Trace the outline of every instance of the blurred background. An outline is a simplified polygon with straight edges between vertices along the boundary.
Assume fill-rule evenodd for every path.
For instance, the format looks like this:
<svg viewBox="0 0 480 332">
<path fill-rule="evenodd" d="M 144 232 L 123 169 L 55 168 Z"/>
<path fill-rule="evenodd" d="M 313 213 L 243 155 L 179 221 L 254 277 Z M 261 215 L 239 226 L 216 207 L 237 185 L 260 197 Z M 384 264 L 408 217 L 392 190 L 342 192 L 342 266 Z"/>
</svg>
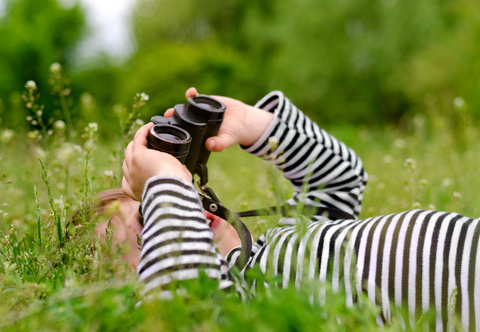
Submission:
<svg viewBox="0 0 480 332">
<path fill-rule="evenodd" d="M 409 120 L 418 115 L 426 117 L 440 115 L 450 123 L 459 123 L 459 113 L 468 114 L 468 121 L 474 121 L 480 117 L 480 2 L 468 0 L 341 0 L 337 1 L 317 0 L 231 0 L 225 1 L 203 0 L 125 0 L 121 1 L 65 0 L 0 0 L 0 128 L 11 128 L 20 133 L 32 130 L 32 123 L 24 120 L 30 110 L 24 108 L 21 96 L 27 80 L 35 80 L 40 94 L 39 103 L 45 105 L 43 118 L 49 127 L 56 119 L 64 120 L 49 70 L 52 63 L 60 63 L 66 76 L 67 95 L 74 127 L 81 128 L 88 122 L 98 122 L 104 139 L 119 128 L 111 120 L 117 111 L 132 103 L 132 97 L 138 92 L 144 92 L 151 97 L 142 110 L 142 119 L 146 120 L 183 100 L 183 93 L 189 86 L 196 86 L 201 93 L 227 95 L 252 104 L 271 90 L 280 89 L 300 108 L 321 124 L 377 127 L 388 125 L 408 127 Z"/>
</svg>

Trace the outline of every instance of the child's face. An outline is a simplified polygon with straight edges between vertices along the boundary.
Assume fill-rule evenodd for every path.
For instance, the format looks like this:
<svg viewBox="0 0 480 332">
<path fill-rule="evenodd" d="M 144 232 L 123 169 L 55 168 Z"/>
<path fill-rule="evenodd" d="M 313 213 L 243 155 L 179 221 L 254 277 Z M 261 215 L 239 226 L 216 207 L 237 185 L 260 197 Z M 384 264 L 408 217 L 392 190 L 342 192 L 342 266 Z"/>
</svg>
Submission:
<svg viewBox="0 0 480 332">
<path fill-rule="evenodd" d="M 228 222 L 221 218 L 209 212 L 205 211 L 205 215 L 207 219 L 207 222 L 213 231 L 215 236 L 214 240 L 222 256 L 225 257 L 229 251 L 233 248 L 241 245 L 241 241 L 235 229 Z"/>
</svg>

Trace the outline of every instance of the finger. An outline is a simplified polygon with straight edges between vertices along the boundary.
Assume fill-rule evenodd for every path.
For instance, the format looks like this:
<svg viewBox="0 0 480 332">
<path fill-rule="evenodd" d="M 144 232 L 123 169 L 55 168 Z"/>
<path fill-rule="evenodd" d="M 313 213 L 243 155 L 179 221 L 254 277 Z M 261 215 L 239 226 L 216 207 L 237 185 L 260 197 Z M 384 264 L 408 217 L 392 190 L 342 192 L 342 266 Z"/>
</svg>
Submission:
<svg viewBox="0 0 480 332">
<path fill-rule="evenodd" d="M 125 152 L 125 156 L 124 163 L 126 163 L 126 166 L 130 168 L 132 155 L 133 145 L 133 141 L 128 144 L 126 149 Z"/>
<path fill-rule="evenodd" d="M 174 114 L 174 110 L 173 108 L 169 108 L 171 109 L 166 110 L 164 114 L 164 117 L 167 118 L 172 117 Z"/>
<path fill-rule="evenodd" d="M 151 122 L 141 127 L 136 133 L 134 137 L 133 142 L 132 154 L 139 150 L 141 150 L 141 148 L 146 148 L 147 143 L 147 139 L 148 133 L 150 129 L 154 124 Z"/>
<path fill-rule="evenodd" d="M 122 166 L 122 170 L 123 174 L 127 181 L 128 181 L 129 177 L 129 170 L 125 160 L 124 161 Z"/>
<path fill-rule="evenodd" d="M 124 194 L 135 200 L 137 200 L 134 195 L 132 191 L 128 182 L 125 177 L 123 177 L 122 182 L 122 189 Z"/>
<path fill-rule="evenodd" d="M 220 135 L 207 139 L 205 143 L 205 146 L 207 150 L 215 152 L 220 152 L 229 147 L 235 144 L 236 144 L 236 142 L 235 138 L 230 135 L 226 134 L 220 134 Z"/>
<path fill-rule="evenodd" d="M 192 97 L 197 95 L 198 93 L 196 88 L 193 87 L 189 88 L 186 92 L 186 98 L 187 100 Z"/>
</svg>

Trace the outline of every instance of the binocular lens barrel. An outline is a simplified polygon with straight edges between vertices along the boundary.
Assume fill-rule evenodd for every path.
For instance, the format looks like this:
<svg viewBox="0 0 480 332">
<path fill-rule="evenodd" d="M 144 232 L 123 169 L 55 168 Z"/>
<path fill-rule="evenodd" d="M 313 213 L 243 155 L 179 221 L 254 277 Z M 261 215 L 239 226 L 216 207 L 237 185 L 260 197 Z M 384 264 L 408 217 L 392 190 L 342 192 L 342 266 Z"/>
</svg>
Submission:
<svg viewBox="0 0 480 332">
<path fill-rule="evenodd" d="M 176 126 L 167 124 L 158 124 L 151 127 L 147 139 L 147 148 L 153 149 L 170 154 L 179 160 L 183 165 L 188 154 L 192 139 L 190 134 L 186 131 Z"/>
<path fill-rule="evenodd" d="M 215 99 L 208 96 L 198 95 L 190 99 L 189 102 L 195 106 L 203 108 L 209 110 L 225 110 L 225 106 L 221 103 Z"/>
</svg>

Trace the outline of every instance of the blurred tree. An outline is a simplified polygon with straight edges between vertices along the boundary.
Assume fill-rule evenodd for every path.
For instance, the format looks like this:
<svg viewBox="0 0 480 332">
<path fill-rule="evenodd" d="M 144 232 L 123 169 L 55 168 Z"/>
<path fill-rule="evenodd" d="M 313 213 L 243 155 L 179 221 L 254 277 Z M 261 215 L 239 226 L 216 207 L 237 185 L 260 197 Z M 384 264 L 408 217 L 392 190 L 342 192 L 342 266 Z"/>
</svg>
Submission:
<svg viewBox="0 0 480 332">
<path fill-rule="evenodd" d="M 461 1 L 457 4 L 436 0 L 342 0 L 333 2 L 325 0 L 244 0 L 215 1 L 211 0 L 140 0 L 134 16 L 134 29 L 139 51 L 134 57 L 127 78 L 153 95 L 153 102 L 164 107 L 168 104 L 157 100 L 156 96 L 171 103 L 170 92 L 193 85 L 210 88 L 205 93 L 226 93 L 251 103 L 272 89 L 281 89 L 299 106 L 318 121 L 378 124 L 397 121 L 407 112 L 417 109 L 418 97 L 412 90 L 412 86 L 423 96 L 428 91 L 452 90 L 449 106 L 460 90 L 478 91 L 476 81 L 466 72 L 458 83 L 458 69 L 473 67 L 480 56 L 480 46 L 475 42 L 479 9 L 471 0 Z M 205 64 L 212 60 L 229 68 L 227 71 L 215 70 Z M 444 62 L 443 66 L 432 68 L 432 63 Z M 438 74 L 446 79 L 435 80 Z M 459 47 L 460 53 L 453 55 Z M 459 58 L 466 60 L 462 65 Z"/>
<path fill-rule="evenodd" d="M 47 119 L 58 106 L 54 104 L 55 98 L 50 94 L 49 75 L 50 65 L 55 62 L 61 63 L 68 68 L 69 60 L 77 42 L 80 41 L 85 31 L 85 16 L 83 10 L 78 3 L 69 8 L 62 7 L 57 0 L 6 0 L 6 13 L 0 20 L 0 99 L 4 101 L 5 110 L 1 116 L 4 120 L 4 125 L 11 126 L 18 126 L 25 116 L 16 112 L 10 112 L 18 102 L 18 96 L 24 89 L 24 84 L 29 80 L 35 80 L 42 96 L 41 101 L 45 106 L 45 115 Z"/>
<path fill-rule="evenodd" d="M 134 17 L 134 29 L 137 45 L 137 51 L 127 66 L 128 70 L 118 99 L 124 100 L 124 96 L 129 96 L 138 91 L 143 91 L 150 95 L 150 101 L 143 110 L 146 120 L 150 115 L 158 114 L 180 102 L 184 102 L 183 92 L 190 86 L 196 86 L 201 93 L 226 95 L 252 102 L 262 94 L 256 90 L 263 85 L 263 92 L 267 91 L 260 78 L 255 78 L 257 71 L 250 68 L 253 62 L 238 51 L 234 42 L 224 43 L 218 31 L 227 31 L 232 34 L 236 34 L 235 23 L 226 19 L 219 12 L 232 13 L 238 4 L 228 2 L 208 3 L 204 1 L 199 2 L 190 0 L 178 1 L 147 1 L 139 1 Z M 219 19 L 223 21 L 215 25 L 211 24 Z"/>
</svg>

